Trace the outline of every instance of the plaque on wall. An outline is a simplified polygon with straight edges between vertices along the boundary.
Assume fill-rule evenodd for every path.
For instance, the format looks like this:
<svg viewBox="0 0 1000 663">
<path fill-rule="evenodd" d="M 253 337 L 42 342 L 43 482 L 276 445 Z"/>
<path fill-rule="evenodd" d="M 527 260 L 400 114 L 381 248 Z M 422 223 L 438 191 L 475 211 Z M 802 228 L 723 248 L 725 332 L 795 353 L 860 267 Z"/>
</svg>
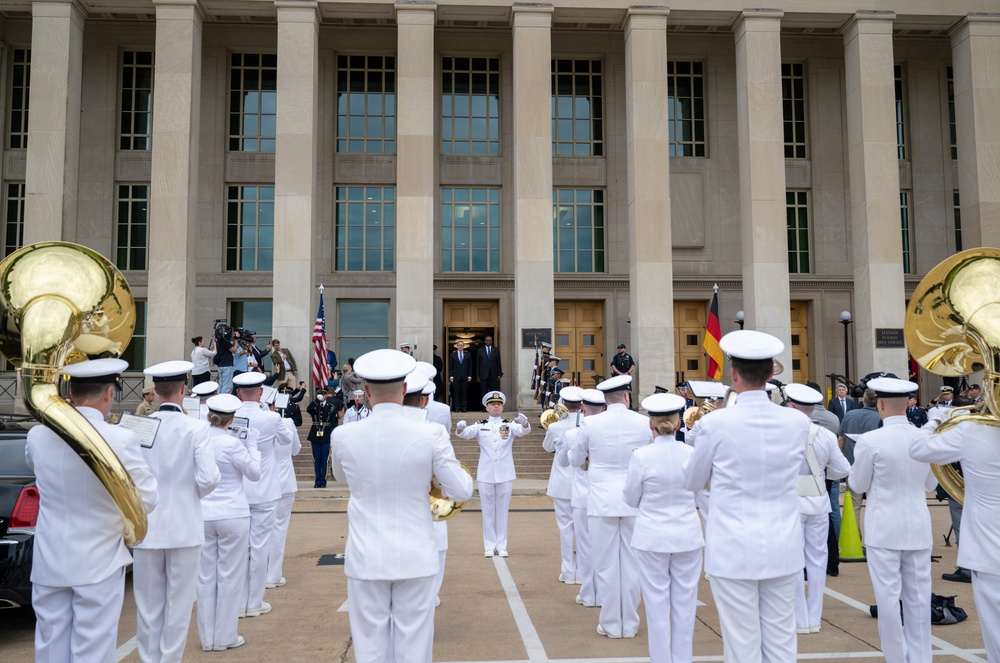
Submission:
<svg viewBox="0 0 1000 663">
<path fill-rule="evenodd" d="M 904 332 L 903 328 L 876 328 L 875 332 L 876 348 L 905 348 Z"/>
<path fill-rule="evenodd" d="M 522 348 L 529 349 L 540 347 L 541 343 L 552 343 L 552 330 L 549 328 L 521 328 L 522 338 Z"/>
</svg>

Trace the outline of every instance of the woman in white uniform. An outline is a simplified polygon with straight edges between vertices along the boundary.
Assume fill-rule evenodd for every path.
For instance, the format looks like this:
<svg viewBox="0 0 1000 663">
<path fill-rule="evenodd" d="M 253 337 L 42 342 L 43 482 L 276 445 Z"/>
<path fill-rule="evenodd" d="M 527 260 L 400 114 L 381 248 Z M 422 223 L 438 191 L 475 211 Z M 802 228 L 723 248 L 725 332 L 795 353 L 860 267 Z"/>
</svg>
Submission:
<svg viewBox="0 0 1000 663">
<path fill-rule="evenodd" d="M 225 394 L 211 397 L 207 402 L 211 444 L 221 475 L 221 480 L 214 491 L 201 500 L 204 517 L 205 538 L 200 561 L 197 592 L 197 613 L 200 639 L 203 651 L 220 651 L 241 646 L 246 641 L 237 632 L 247 570 L 250 512 L 242 480 L 258 481 L 261 474 L 261 457 L 256 445 L 256 431 L 250 430 L 243 441 L 226 430 L 242 402 L 235 396 Z"/>
<path fill-rule="evenodd" d="M 639 509 L 631 542 L 637 560 L 649 631 L 650 663 L 682 663 L 692 661 L 697 592 L 704 544 L 701 525 L 696 510 L 696 494 L 684 488 L 682 467 L 694 450 L 674 437 L 679 424 L 679 415 L 686 406 L 685 399 L 675 394 L 655 394 L 642 401 L 642 407 L 649 412 L 651 430 L 655 438 L 653 444 L 635 449 L 630 461 L 623 496 L 626 503 Z"/>
</svg>

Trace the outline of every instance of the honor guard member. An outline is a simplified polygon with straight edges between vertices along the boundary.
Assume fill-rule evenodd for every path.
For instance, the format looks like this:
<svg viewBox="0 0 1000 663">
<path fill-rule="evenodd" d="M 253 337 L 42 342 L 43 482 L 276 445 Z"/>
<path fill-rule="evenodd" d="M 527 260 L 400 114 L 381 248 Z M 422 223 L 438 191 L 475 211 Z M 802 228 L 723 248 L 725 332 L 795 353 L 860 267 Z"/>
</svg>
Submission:
<svg viewBox="0 0 1000 663">
<path fill-rule="evenodd" d="M 139 416 L 148 416 L 157 410 L 153 406 L 155 395 L 153 387 L 145 387 L 142 391 L 142 400 L 138 405 L 134 413 Z"/>
<path fill-rule="evenodd" d="M 301 443 L 295 423 L 289 418 L 281 416 L 280 424 L 285 427 L 285 431 L 292 441 L 290 445 L 275 445 L 275 459 L 278 471 L 281 494 L 276 507 L 274 529 L 270 538 L 267 565 L 265 588 L 283 587 L 287 582 L 282 574 L 288 528 L 297 488 L 297 481 L 292 457 L 298 455 L 301 449 Z"/>
<path fill-rule="evenodd" d="M 150 416 L 161 423 L 150 447 L 143 446 L 143 455 L 157 480 L 159 499 L 156 511 L 150 516 L 147 537 L 133 548 L 133 589 L 137 611 L 137 646 L 141 661 L 182 661 L 191 618 L 191 609 L 196 597 L 197 579 L 201 549 L 205 539 L 201 499 L 213 491 L 222 477 L 209 440 L 209 427 L 206 422 L 186 415 L 180 406 L 186 391 L 187 376 L 193 365 L 187 361 L 168 361 L 146 368 L 144 373 L 151 378 L 161 402 L 159 410 Z"/>
<path fill-rule="evenodd" d="M 573 472 L 570 466 L 561 466 L 554 455 L 550 472 L 546 493 L 553 501 L 556 523 L 559 534 L 561 562 L 559 580 L 567 584 L 578 584 L 576 556 L 574 550 L 574 528 L 572 504 L 572 492 Z M 569 386 L 561 390 L 561 403 L 568 409 L 568 416 L 549 425 L 542 443 L 543 450 L 549 453 L 555 454 L 564 444 L 565 434 L 578 425 L 578 419 L 582 418 L 581 412 L 583 396 L 583 390 L 578 387 Z"/>
<path fill-rule="evenodd" d="M 687 403 L 683 397 L 673 394 L 659 393 L 643 399 L 641 406 L 648 412 L 650 432 L 655 436 L 652 444 L 636 449 L 630 460 L 623 494 L 625 502 L 639 510 L 631 543 L 638 565 L 649 633 L 650 663 L 690 663 L 692 659 L 698 583 L 700 578 L 704 543 L 701 522 L 698 518 L 695 493 L 685 488 L 681 469 L 694 450 L 674 437 Z"/>
<path fill-rule="evenodd" d="M 920 430 L 910 425 L 905 416 L 908 393 L 918 388 L 915 383 L 889 376 L 869 380 L 868 385 L 878 396 L 877 409 L 884 427 L 859 435 L 854 452 L 855 459 L 848 481 L 852 492 L 867 493 L 865 516 L 865 538 L 867 562 L 878 608 L 878 627 L 882 651 L 888 663 L 930 663 L 932 656 L 930 619 L 932 526 L 925 493 L 933 490 L 937 483 L 929 464 L 912 459 L 908 452 L 911 441 L 920 435 Z M 902 616 L 898 606 L 902 595 Z"/>
<path fill-rule="evenodd" d="M 542 392 L 543 395 L 541 403 L 544 410 L 549 408 L 552 402 L 552 395 L 554 388 L 554 377 L 553 373 L 558 369 L 558 365 L 562 358 L 555 355 L 549 355 L 547 359 L 543 375 Z"/>
<path fill-rule="evenodd" d="M 676 395 L 684 399 L 687 407 L 696 407 L 697 403 L 695 399 L 690 398 L 688 394 L 688 385 L 684 380 L 676 383 L 675 387 Z M 687 429 L 683 421 L 683 416 L 681 416 L 680 423 L 675 436 L 680 441 L 685 441 L 685 436 L 687 432 Z"/>
<path fill-rule="evenodd" d="M 364 402 L 364 391 L 359 389 L 352 392 L 353 402 L 346 410 L 343 416 L 343 424 L 359 421 L 368 417 L 371 411 Z M 449 416 L 449 428 L 450 426 L 450 414 Z"/>
<path fill-rule="evenodd" d="M 515 473 L 512 449 L 514 439 L 530 432 L 531 428 L 527 417 L 520 413 L 512 420 L 502 418 L 506 397 L 502 392 L 492 391 L 483 396 L 482 402 L 486 406 L 489 417 L 470 426 L 463 420 L 456 424 L 456 435 L 464 439 L 477 439 L 480 449 L 477 479 L 482 507 L 484 550 L 484 557 L 507 557 L 508 513 Z"/>
<path fill-rule="evenodd" d="M 404 378 L 416 366 L 413 358 L 395 350 L 383 349 L 364 354 L 353 364 L 359 376 L 366 380 L 365 391 L 372 405 L 372 416 L 351 426 L 338 427 L 333 434 L 332 457 L 334 476 L 347 482 L 350 492 L 345 570 L 347 576 L 349 615 L 356 660 L 360 663 L 382 663 L 386 661 L 426 662 L 433 642 L 434 592 L 439 564 L 428 497 L 432 477 L 436 477 L 447 496 L 460 502 L 471 498 L 473 482 L 456 459 L 446 431 L 436 424 L 415 421 L 403 415 Z"/>
<path fill-rule="evenodd" d="M 596 389 L 586 389 L 582 391 L 582 419 L 577 419 L 576 426 L 565 433 L 562 445 L 556 450 L 556 461 L 562 467 L 572 467 L 572 491 L 571 502 L 576 545 L 577 578 L 581 588 L 575 602 L 586 607 L 599 607 L 596 596 L 596 585 L 589 534 L 587 508 L 589 480 L 586 467 L 573 467 L 569 459 L 569 453 L 576 442 L 580 427 L 585 425 L 586 419 L 605 410 L 605 398 L 603 392 Z"/>
<path fill-rule="evenodd" d="M 247 570 L 247 556 L 250 521 L 250 512 L 243 485 L 244 479 L 251 482 L 260 479 L 261 466 L 256 434 L 242 429 L 243 435 L 227 430 L 242 402 L 235 396 L 224 394 L 209 398 L 206 406 L 210 425 L 209 440 L 221 477 L 216 489 L 202 499 L 202 507 L 205 524 L 205 542 L 201 549 L 197 590 L 197 623 L 203 651 L 220 651 L 241 646 L 246 642 L 237 632 Z"/>
<path fill-rule="evenodd" d="M 535 364 L 533 370 L 531 388 L 534 392 L 536 402 L 541 404 L 544 397 L 545 382 L 549 358 L 552 347 L 551 343 L 545 342 L 541 342 L 540 352 L 536 352 Z"/>
<path fill-rule="evenodd" d="M 632 378 L 628 375 L 619 375 L 599 383 L 596 387 L 605 394 L 607 409 L 604 413 L 590 417 L 577 434 L 577 439 L 569 454 L 570 463 L 579 468 L 588 461 L 589 489 L 587 507 L 588 523 L 593 563 L 597 581 L 597 600 L 601 607 L 597 633 L 612 638 L 634 638 L 639 626 L 638 606 L 640 598 L 640 582 L 635 557 L 631 548 L 637 510 L 624 501 L 623 491 L 632 452 L 652 442 L 648 417 L 630 411 L 631 395 L 629 388 Z"/>
<path fill-rule="evenodd" d="M 831 504 L 826 488 L 827 477 L 837 482 L 850 473 L 850 465 L 839 448 L 836 436 L 826 428 L 811 422 L 805 462 L 801 468 L 797 481 L 797 491 L 804 538 L 805 571 L 808 582 L 808 598 L 806 594 L 806 582 L 800 573 L 798 579 L 795 606 L 797 630 L 799 634 L 818 633 L 820 629 L 827 568 Z M 784 389 L 789 406 L 812 418 L 814 408 L 821 405 L 823 397 L 820 392 L 802 384 L 788 384 Z"/>
<path fill-rule="evenodd" d="M 125 567 L 133 561 L 122 537 L 126 524 L 110 494 L 82 458 L 50 428 L 41 424 L 28 430 L 25 451 L 26 465 L 34 471 L 39 502 L 30 579 L 32 583 L 32 605 L 35 615 L 35 660 L 42 662 L 92 661 L 110 663 L 115 661 L 117 633 L 125 589 Z M 62 374 L 70 378 L 69 392 L 76 409 L 107 443 L 134 482 L 147 515 L 154 512 L 158 501 L 156 480 L 142 456 L 140 444 L 133 432 L 106 422 L 122 372 L 129 366 L 120 359 L 100 359 L 76 363 L 62 368 Z"/>
<path fill-rule="evenodd" d="M 307 438 L 311 444 L 314 463 L 314 471 L 315 477 L 314 488 L 322 488 L 327 486 L 327 469 L 332 433 L 337 425 L 340 403 L 328 392 L 318 391 L 314 400 L 307 407 L 307 413 L 313 418 Z"/>
<path fill-rule="evenodd" d="M 711 478 L 711 516 L 707 519 L 705 565 L 720 617 L 726 662 L 794 661 L 796 656 L 795 590 L 804 566 L 802 526 L 796 489 L 797 477 L 805 457 L 811 421 L 800 412 L 778 406 L 769 399 L 765 386 L 774 373 L 773 359 L 785 349 L 783 343 L 771 335 L 751 330 L 738 330 L 727 334 L 719 341 L 722 351 L 731 358 L 735 404 L 707 414 L 698 421 L 694 452 L 684 468 L 685 486 L 691 491 L 702 490 Z"/>
<path fill-rule="evenodd" d="M 238 396 L 243 403 L 234 417 L 246 418 L 250 431 L 256 431 L 258 436 L 258 447 L 261 457 L 261 478 L 256 481 L 244 480 L 244 488 L 250 508 L 249 561 L 241 616 L 254 617 L 270 612 L 272 606 L 264 601 L 267 567 L 271 536 L 274 530 L 277 504 L 283 494 L 277 465 L 275 448 L 279 445 L 291 445 L 294 437 L 283 423 L 279 414 L 261 408 L 260 400 L 265 376 L 261 373 L 244 373 L 234 378 Z"/>
</svg>

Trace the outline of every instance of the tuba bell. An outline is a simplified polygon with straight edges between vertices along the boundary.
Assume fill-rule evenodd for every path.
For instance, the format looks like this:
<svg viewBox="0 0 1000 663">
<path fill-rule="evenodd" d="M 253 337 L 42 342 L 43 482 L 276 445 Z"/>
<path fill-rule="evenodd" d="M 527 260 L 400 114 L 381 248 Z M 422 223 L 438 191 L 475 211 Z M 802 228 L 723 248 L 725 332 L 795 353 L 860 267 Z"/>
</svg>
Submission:
<svg viewBox="0 0 1000 663">
<path fill-rule="evenodd" d="M 24 247 L 0 262 L 0 352 L 18 369 L 24 402 L 32 416 L 55 432 L 76 451 L 105 487 L 125 519 L 124 540 L 129 547 L 144 539 L 147 526 L 146 514 L 134 482 L 111 448 L 86 418 L 59 395 L 60 370 L 64 365 L 92 358 L 119 356 L 127 347 L 135 327 L 136 313 L 132 293 L 122 274 L 103 256 L 86 247 L 64 242 L 43 242 Z"/>
<path fill-rule="evenodd" d="M 1000 426 L 1000 420 L 997 416 L 1000 399 L 1000 249 L 982 247 L 965 251 L 948 258 L 930 270 L 915 290 L 907 309 L 904 328 L 905 340 L 911 355 L 926 370 L 947 377 L 956 377 L 983 371 L 983 404 L 973 407 L 966 413 L 953 416 L 937 429 L 940 433 L 968 420 L 992 426 Z M 933 465 L 934 473 L 945 490 L 960 502 L 964 500 L 964 479 L 950 466 Z"/>
<path fill-rule="evenodd" d="M 568 416 L 569 412 L 568 408 L 563 403 L 557 403 L 554 407 L 546 410 L 540 415 L 540 425 L 543 429 L 547 430 L 550 425 L 556 422 L 564 419 Z"/>
<path fill-rule="evenodd" d="M 432 481 L 429 495 L 432 518 L 435 521 L 445 521 L 455 516 L 467 505 L 467 501 L 460 502 L 452 500 L 444 495 L 440 485 L 435 477 L 432 477 Z M 464 463 L 460 463 L 463 470 L 472 477 L 471 471 Z"/>
</svg>

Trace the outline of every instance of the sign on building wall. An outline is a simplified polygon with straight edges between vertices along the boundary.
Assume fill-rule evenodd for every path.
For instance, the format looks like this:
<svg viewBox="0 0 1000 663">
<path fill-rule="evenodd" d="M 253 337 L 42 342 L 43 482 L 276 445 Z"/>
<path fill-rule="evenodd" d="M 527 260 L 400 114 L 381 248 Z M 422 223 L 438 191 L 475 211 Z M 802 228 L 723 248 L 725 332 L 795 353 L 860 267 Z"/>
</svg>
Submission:
<svg viewBox="0 0 1000 663">
<path fill-rule="evenodd" d="M 540 347 L 541 343 L 552 343 L 552 330 L 549 328 L 521 328 L 522 340 L 522 348 L 528 349 Z"/>
</svg>

